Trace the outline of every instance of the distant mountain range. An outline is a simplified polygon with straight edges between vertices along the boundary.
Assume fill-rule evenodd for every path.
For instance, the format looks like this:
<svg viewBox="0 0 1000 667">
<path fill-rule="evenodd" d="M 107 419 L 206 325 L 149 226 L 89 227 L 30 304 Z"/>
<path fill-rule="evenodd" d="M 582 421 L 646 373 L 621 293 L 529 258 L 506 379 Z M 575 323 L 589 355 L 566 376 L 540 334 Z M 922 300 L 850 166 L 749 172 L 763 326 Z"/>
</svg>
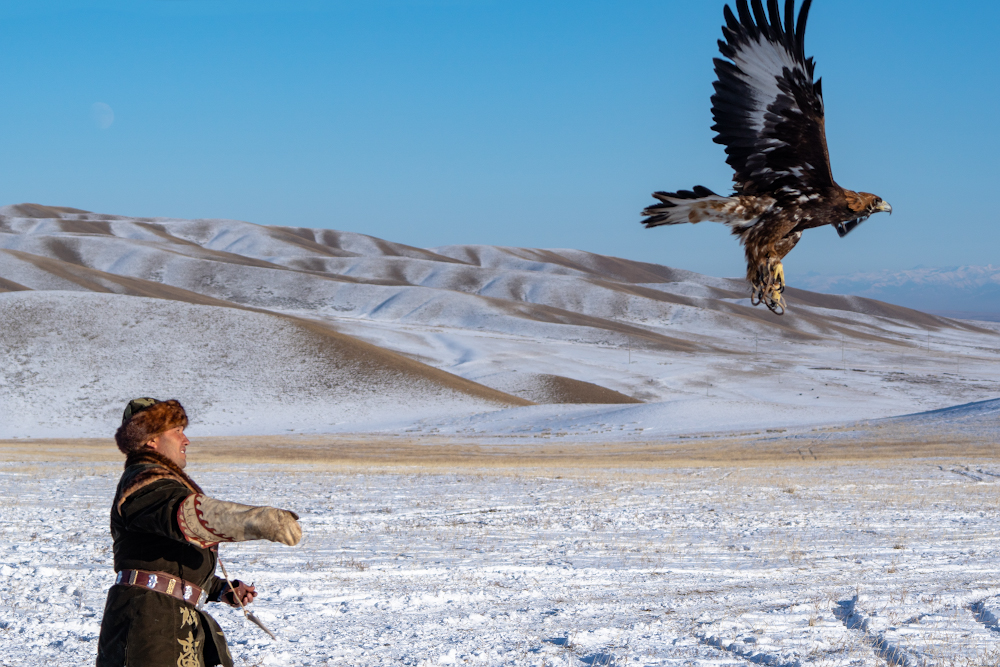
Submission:
<svg viewBox="0 0 1000 667">
<path fill-rule="evenodd" d="M 850 294 L 893 303 L 920 310 L 950 317 L 996 321 L 1000 321 L 1000 267 L 989 265 L 940 268 L 918 268 L 902 271 L 887 271 L 829 276 L 815 275 L 796 278 L 796 284 L 807 289 L 833 294 Z"/>
</svg>

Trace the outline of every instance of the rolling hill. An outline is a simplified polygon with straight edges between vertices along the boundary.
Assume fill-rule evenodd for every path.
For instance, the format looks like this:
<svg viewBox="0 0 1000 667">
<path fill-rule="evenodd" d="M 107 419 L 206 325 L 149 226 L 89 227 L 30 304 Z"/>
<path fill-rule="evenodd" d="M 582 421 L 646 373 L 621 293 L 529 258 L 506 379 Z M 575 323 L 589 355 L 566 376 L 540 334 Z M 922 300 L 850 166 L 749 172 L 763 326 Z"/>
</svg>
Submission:
<svg viewBox="0 0 1000 667">
<path fill-rule="evenodd" d="M 242 221 L 135 218 L 29 204 L 0 207 L 0 314 L 8 324 L 0 335 L 0 409 L 4 415 L 0 436 L 51 433 L 60 420 L 46 421 L 53 402 L 65 405 L 87 434 L 107 433 L 125 400 L 139 394 L 185 396 L 209 433 L 408 429 L 420 432 L 547 434 L 561 431 L 589 437 L 613 431 L 648 437 L 761 424 L 804 424 L 884 417 L 997 397 L 1000 390 L 1000 326 L 945 318 L 869 299 L 788 289 L 789 314 L 781 318 L 749 304 L 743 281 L 710 277 L 662 266 L 578 251 L 455 245 L 425 250 L 355 233 L 300 227 L 261 226 Z M 169 358 L 177 371 L 167 380 L 152 359 Z"/>
</svg>

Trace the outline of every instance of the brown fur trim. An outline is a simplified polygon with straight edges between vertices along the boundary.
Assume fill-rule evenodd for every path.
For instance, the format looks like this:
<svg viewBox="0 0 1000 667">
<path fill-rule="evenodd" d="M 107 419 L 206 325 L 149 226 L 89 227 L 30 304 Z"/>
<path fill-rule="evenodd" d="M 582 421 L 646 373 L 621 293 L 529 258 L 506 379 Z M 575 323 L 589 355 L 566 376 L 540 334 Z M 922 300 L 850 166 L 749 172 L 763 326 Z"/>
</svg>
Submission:
<svg viewBox="0 0 1000 667">
<path fill-rule="evenodd" d="M 139 449 L 153 438 L 171 429 L 188 426 L 188 419 L 183 407 L 177 400 L 167 400 L 153 405 L 135 414 L 117 430 L 115 437 L 118 448 L 127 455 Z"/>
<path fill-rule="evenodd" d="M 121 506 L 129 496 L 145 486 L 162 479 L 173 479 L 182 483 L 194 493 L 202 494 L 203 492 L 199 485 L 192 479 L 174 462 L 158 452 L 147 447 L 143 447 L 130 453 L 125 461 L 125 468 L 139 465 L 147 467 L 129 481 L 128 485 L 115 500 L 115 507 L 120 511 Z"/>
</svg>

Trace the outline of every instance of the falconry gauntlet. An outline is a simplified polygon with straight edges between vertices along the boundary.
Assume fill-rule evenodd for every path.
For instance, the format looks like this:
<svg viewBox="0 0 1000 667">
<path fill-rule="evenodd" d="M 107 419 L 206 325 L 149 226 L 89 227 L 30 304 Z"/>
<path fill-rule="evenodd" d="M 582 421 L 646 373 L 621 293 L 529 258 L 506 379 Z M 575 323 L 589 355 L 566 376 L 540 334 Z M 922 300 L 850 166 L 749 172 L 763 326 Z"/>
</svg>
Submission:
<svg viewBox="0 0 1000 667">
<path fill-rule="evenodd" d="M 192 494 L 182 501 L 177 513 L 178 526 L 188 542 L 205 549 L 221 542 L 232 542 L 262 539 L 293 546 L 301 540 L 302 531 L 298 521 L 298 515 L 293 512 L 265 506 L 252 506 L 214 499 L 201 494 Z"/>
</svg>

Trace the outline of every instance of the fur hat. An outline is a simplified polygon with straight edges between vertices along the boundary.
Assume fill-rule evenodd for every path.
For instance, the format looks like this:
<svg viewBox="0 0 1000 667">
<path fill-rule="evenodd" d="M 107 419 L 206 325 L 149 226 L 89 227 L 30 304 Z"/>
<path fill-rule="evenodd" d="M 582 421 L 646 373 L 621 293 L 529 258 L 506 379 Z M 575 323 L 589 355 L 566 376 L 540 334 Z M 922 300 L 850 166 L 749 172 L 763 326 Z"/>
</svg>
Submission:
<svg viewBox="0 0 1000 667">
<path fill-rule="evenodd" d="M 158 401 L 146 398 L 131 400 L 126 408 L 121 425 L 115 435 L 117 446 L 123 453 L 128 454 L 139 449 L 150 440 L 171 429 L 179 427 L 183 428 L 188 425 L 188 419 L 183 407 L 177 400 Z"/>
</svg>

